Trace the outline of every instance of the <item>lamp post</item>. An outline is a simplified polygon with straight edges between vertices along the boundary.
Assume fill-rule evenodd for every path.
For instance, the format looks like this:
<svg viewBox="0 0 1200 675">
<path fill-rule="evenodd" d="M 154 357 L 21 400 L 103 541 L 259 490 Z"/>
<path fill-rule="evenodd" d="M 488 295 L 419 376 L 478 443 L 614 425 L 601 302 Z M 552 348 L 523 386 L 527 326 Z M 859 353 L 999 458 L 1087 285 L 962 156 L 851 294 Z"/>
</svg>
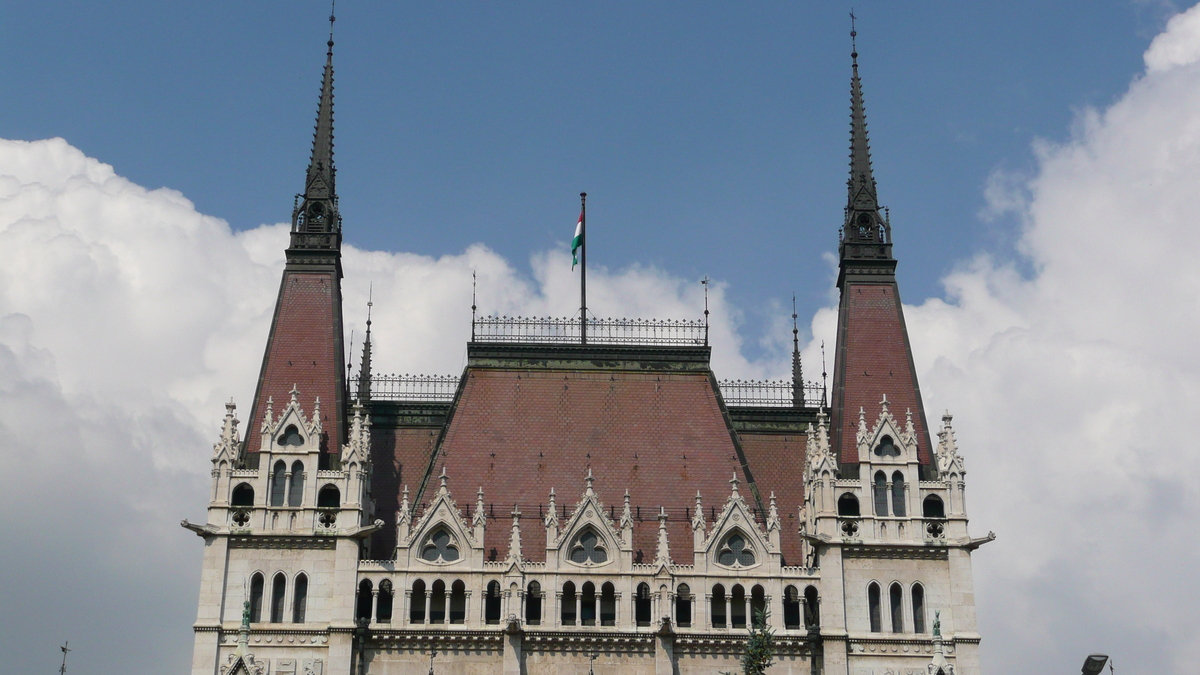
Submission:
<svg viewBox="0 0 1200 675">
<path fill-rule="evenodd" d="M 1082 669 L 1082 675 L 1099 675 L 1103 670 L 1107 662 L 1109 657 L 1103 654 L 1091 654 L 1086 659 Z"/>
</svg>

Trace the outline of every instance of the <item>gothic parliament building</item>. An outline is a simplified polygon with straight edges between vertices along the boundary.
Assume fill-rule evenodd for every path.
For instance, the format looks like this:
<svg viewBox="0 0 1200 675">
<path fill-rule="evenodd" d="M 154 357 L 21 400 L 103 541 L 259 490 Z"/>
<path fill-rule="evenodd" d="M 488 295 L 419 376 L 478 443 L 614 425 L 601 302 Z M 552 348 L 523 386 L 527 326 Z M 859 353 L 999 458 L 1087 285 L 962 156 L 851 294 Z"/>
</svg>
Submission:
<svg viewBox="0 0 1200 675">
<path fill-rule="evenodd" d="M 331 35 L 305 189 L 297 198 L 275 311 L 244 433 L 231 402 L 213 456 L 207 522 L 181 524 L 204 540 L 192 675 L 654 674 L 691 675 L 739 672 L 749 628 L 762 621 L 775 633 L 774 673 L 796 675 L 974 675 L 980 672 L 971 553 L 995 536 L 972 537 L 968 528 L 965 471 L 948 412 L 932 430 L 919 388 L 896 279 L 890 222 L 879 206 L 871 165 L 856 52 L 851 79 L 851 144 L 848 200 L 840 233 L 840 301 L 832 386 L 806 384 L 795 346 L 791 381 L 721 383 L 711 369 L 706 321 L 544 320 L 473 317 L 465 370 L 452 378 L 372 375 L 370 331 L 355 373 L 346 364 L 342 308 L 342 232 L 333 161 L 333 43 Z"/>
</svg>

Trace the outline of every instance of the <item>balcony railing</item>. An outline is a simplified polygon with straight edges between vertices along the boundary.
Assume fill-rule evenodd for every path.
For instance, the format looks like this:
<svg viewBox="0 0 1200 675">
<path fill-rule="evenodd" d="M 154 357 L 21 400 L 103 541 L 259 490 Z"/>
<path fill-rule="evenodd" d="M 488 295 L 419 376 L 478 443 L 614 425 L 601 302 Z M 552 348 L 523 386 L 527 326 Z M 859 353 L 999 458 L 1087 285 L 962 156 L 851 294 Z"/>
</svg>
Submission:
<svg viewBox="0 0 1200 675">
<path fill-rule="evenodd" d="M 589 318 L 586 323 L 586 332 L 580 320 L 571 318 L 486 316 L 474 318 L 472 324 L 472 341 L 485 342 L 549 344 L 585 344 L 677 346 L 704 346 L 708 344 L 708 326 L 703 320 L 682 320 Z"/>
<path fill-rule="evenodd" d="M 449 402 L 453 399 L 460 380 L 459 376 L 417 375 L 403 375 L 390 374 L 371 376 L 370 397 L 374 400 L 385 400 L 431 402 Z M 359 378 L 354 376 L 349 383 L 350 398 L 357 397 Z"/>
<path fill-rule="evenodd" d="M 820 383 L 806 381 L 799 392 L 795 391 L 793 380 L 722 380 L 718 383 L 723 398 L 727 406 L 762 407 L 817 407 L 823 405 L 824 389 Z"/>
</svg>

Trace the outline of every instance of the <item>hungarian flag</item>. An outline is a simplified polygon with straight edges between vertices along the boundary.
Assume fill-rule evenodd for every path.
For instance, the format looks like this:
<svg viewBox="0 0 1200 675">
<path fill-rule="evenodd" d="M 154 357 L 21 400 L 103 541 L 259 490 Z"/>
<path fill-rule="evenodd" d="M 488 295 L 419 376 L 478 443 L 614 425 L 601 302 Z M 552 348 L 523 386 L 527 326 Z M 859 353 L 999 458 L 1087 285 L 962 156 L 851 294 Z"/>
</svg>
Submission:
<svg viewBox="0 0 1200 675">
<path fill-rule="evenodd" d="M 573 259 L 572 264 L 572 271 L 579 262 L 578 251 L 583 245 L 583 231 L 584 215 L 582 211 L 581 212 L 575 231 L 572 243 L 572 248 L 571 250 Z"/>
</svg>

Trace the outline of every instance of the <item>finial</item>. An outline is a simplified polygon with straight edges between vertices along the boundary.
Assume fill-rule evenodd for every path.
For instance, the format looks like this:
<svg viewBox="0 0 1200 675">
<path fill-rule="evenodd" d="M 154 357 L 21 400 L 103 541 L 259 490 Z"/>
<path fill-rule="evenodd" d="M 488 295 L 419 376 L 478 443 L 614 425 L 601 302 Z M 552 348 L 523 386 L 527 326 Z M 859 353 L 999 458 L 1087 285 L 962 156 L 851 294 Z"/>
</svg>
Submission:
<svg viewBox="0 0 1200 675">
<path fill-rule="evenodd" d="M 586 492 L 589 496 L 594 494 L 593 486 L 595 478 L 594 479 L 591 467 L 589 465 L 587 475 L 585 479 L 586 485 Z"/>
<path fill-rule="evenodd" d="M 852 58 L 854 67 L 857 66 L 856 60 L 858 55 L 856 48 L 856 34 L 855 25 L 856 17 L 852 8 L 850 14 L 852 29 L 850 33 L 852 40 Z"/>
<path fill-rule="evenodd" d="M 737 496 L 739 493 L 739 485 L 740 481 L 737 475 L 734 471 L 732 479 L 728 482 L 731 484 L 732 494 Z"/>
<path fill-rule="evenodd" d="M 443 464 L 440 476 L 439 475 L 440 487 L 445 489 L 447 486 L 448 477 L 445 465 Z"/>
<path fill-rule="evenodd" d="M 330 26 L 328 45 L 331 54 L 334 43 L 333 38 L 333 33 L 334 23 L 336 19 L 335 16 L 335 12 L 336 0 L 331 0 L 331 14 L 329 18 Z"/>
<path fill-rule="evenodd" d="M 709 308 L 709 279 L 707 275 L 700 281 L 704 288 L 704 295 L 705 307 L 704 311 L 705 329 L 705 345 L 708 345 L 709 320 L 710 313 Z"/>
<path fill-rule="evenodd" d="M 792 318 L 793 322 L 792 387 L 793 407 L 798 408 L 805 406 L 804 387 L 802 365 L 798 341 L 798 326 L 797 321 L 798 315 L 796 309 L 796 298 L 793 292 L 792 302 L 793 306 Z"/>
<path fill-rule="evenodd" d="M 822 364 L 822 402 L 821 406 L 823 409 L 827 407 L 827 374 L 826 370 L 825 347 L 823 340 L 821 344 Z"/>
</svg>

